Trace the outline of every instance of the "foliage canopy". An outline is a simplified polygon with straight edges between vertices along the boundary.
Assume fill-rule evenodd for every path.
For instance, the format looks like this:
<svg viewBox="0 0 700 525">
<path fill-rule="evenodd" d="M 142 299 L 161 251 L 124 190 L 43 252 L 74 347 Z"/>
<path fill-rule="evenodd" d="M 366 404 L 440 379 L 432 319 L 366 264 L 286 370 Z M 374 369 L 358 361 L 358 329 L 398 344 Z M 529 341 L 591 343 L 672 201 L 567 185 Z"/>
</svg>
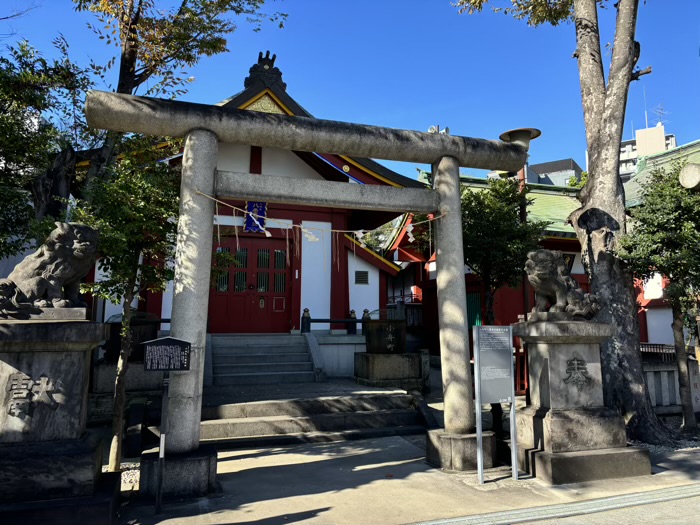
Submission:
<svg viewBox="0 0 700 525">
<path fill-rule="evenodd" d="M 505 286 L 514 286 L 519 285 L 528 252 L 535 250 L 548 223 L 539 221 L 523 221 L 521 217 L 532 201 L 526 197 L 529 191 L 526 187 L 521 188 L 519 182 L 513 179 L 490 179 L 487 191 L 464 186 L 462 192 L 463 234 L 464 256 L 465 262 L 483 281 L 487 289 L 486 324 L 493 324 L 493 296 L 498 288 Z"/>
<path fill-rule="evenodd" d="M 459 0 L 453 3 L 458 8 L 460 13 L 474 14 L 482 11 L 486 4 L 492 4 L 491 8 L 494 12 L 506 14 L 520 20 L 525 20 L 529 26 L 537 26 L 547 23 L 554 25 L 573 19 L 574 0 L 503 0 L 499 2 L 486 0 Z M 605 0 L 599 0 L 602 5 Z"/>
<path fill-rule="evenodd" d="M 655 170 L 642 186 L 642 204 L 631 211 L 631 231 L 619 241 L 619 254 L 629 269 L 639 278 L 648 279 L 658 272 L 670 279 L 665 291 L 666 296 L 673 300 L 680 300 L 694 307 L 700 291 L 700 193 L 682 187 L 678 178 L 682 164 L 676 163 L 668 170 Z"/>
<path fill-rule="evenodd" d="M 110 168 L 109 177 L 92 180 L 85 193 L 85 199 L 79 200 L 71 214 L 73 219 L 93 227 L 100 232 L 100 268 L 108 275 L 100 281 L 86 286 L 91 293 L 104 299 L 117 303 L 138 297 L 145 291 L 162 291 L 165 285 L 173 276 L 172 264 L 177 227 L 179 192 L 179 171 L 160 159 L 168 154 L 177 152 L 179 142 L 170 140 L 165 147 L 154 147 L 152 138 L 132 137 L 122 145 L 128 153 Z"/>
<path fill-rule="evenodd" d="M 56 154 L 70 142 L 76 119 L 70 101 L 74 93 L 84 90 L 91 84 L 87 75 L 67 57 L 67 42 L 61 37 L 54 42 L 61 54 L 60 58 L 50 61 L 46 59 L 25 40 L 8 49 L 7 55 L 0 57 L 0 249 L 0 258 L 16 253 L 28 244 L 34 232 L 33 223 L 38 206 L 32 207 L 31 198 L 36 191 L 41 174 L 50 170 Z M 37 213 L 35 218 L 42 219 L 41 215 Z"/>
<path fill-rule="evenodd" d="M 642 186 L 643 204 L 633 209 L 630 232 L 620 239 L 618 250 L 620 258 L 637 277 L 646 280 L 658 272 L 668 278 L 664 291 L 665 298 L 669 301 L 673 314 L 672 325 L 680 394 L 683 411 L 683 430 L 691 432 L 697 431 L 697 423 L 694 413 L 683 330 L 684 323 L 688 321 L 688 310 L 696 308 L 700 289 L 700 207 L 700 193 L 682 187 L 679 180 L 682 164 L 677 162 L 668 170 L 655 170 Z"/>
</svg>

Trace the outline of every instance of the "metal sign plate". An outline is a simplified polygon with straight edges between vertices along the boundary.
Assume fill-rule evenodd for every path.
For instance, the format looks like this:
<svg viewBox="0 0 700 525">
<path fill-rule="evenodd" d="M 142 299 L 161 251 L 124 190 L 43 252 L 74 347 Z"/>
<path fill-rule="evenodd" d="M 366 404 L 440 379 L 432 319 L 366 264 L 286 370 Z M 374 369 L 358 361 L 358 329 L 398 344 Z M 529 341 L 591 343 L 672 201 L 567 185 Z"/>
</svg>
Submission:
<svg viewBox="0 0 700 525">
<path fill-rule="evenodd" d="M 513 349 L 511 326 L 475 326 L 476 335 L 475 348 L 479 355 L 478 361 L 480 380 L 481 403 L 510 403 L 513 387 L 512 362 L 512 347 Z"/>
<path fill-rule="evenodd" d="M 518 480 L 517 437 L 513 364 L 512 327 L 494 326 L 473 326 L 475 349 L 474 355 L 475 367 L 476 418 L 477 434 L 477 467 L 479 483 L 484 484 L 483 434 L 482 429 L 482 405 L 490 403 L 510 403 L 510 426 L 511 448 L 512 478 Z"/>
</svg>

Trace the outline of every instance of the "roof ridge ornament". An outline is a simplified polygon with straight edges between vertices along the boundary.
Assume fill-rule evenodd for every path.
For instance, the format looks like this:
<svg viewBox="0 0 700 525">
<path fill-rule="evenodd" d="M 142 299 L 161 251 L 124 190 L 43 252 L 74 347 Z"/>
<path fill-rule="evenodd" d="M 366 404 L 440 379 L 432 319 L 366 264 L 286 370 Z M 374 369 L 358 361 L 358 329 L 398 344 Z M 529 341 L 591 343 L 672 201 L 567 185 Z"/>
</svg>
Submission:
<svg viewBox="0 0 700 525">
<path fill-rule="evenodd" d="M 272 88 L 270 87 L 277 86 L 286 91 L 286 85 L 282 80 L 282 72 L 274 65 L 276 58 L 276 54 L 272 54 L 271 58 L 269 49 L 264 55 L 260 51 L 257 63 L 252 66 L 249 71 L 249 75 L 244 82 L 244 87 L 247 89 L 259 82 L 265 87 Z"/>
</svg>

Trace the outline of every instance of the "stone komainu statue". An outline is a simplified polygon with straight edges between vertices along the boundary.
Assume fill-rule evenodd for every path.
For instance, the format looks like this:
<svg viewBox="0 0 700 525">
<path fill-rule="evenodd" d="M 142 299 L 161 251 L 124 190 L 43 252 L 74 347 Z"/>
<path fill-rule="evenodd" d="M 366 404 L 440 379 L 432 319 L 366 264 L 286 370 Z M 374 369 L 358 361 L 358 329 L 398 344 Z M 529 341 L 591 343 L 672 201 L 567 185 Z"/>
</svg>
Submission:
<svg viewBox="0 0 700 525">
<path fill-rule="evenodd" d="M 56 222 L 57 227 L 35 253 L 28 256 L 16 266 L 7 279 L 0 279 L 0 314 L 35 308 L 55 307 L 60 308 L 88 306 L 79 298 L 79 287 L 81 279 L 86 275 L 94 264 L 97 254 L 97 246 L 98 234 L 96 230 L 81 224 Z"/>
<path fill-rule="evenodd" d="M 536 313 L 548 312 L 564 314 L 563 317 L 572 319 L 577 316 L 590 320 L 600 309 L 597 297 L 590 293 L 584 293 L 577 283 L 569 274 L 562 252 L 553 250 L 539 249 L 529 253 L 525 268 L 529 281 L 533 287 L 535 294 L 535 306 L 531 312 Z M 546 304 L 550 304 L 549 311 Z"/>
</svg>

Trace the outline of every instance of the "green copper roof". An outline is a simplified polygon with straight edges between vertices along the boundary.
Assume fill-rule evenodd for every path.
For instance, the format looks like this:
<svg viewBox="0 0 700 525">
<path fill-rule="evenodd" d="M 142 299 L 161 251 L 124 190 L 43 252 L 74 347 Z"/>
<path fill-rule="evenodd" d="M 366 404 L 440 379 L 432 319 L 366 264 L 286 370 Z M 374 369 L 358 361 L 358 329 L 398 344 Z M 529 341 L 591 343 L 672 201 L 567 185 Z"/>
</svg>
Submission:
<svg viewBox="0 0 700 525">
<path fill-rule="evenodd" d="M 540 192 L 533 190 L 529 195 L 533 202 L 528 211 L 528 219 L 535 220 L 545 221 L 550 223 L 546 231 L 551 234 L 559 236 L 575 237 L 575 232 L 572 226 L 566 222 L 569 215 L 581 205 L 575 196 L 575 193 Z"/>
<path fill-rule="evenodd" d="M 640 158 L 638 161 L 636 174 L 624 184 L 626 204 L 628 208 L 641 205 L 641 198 L 642 186 L 654 170 L 667 168 L 673 162 L 678 160 L 690 163 L 700 163 L 700 140 L 699 140 L 659 153 Z"/>
<path fill-rule="evenodd" d="M 572 226 L 566 222 L 569 215 L 581 205 L 577 198 L 578 189 L 567 187 L 562 187 L 543 184 L 527 184 L 531 191 L 528 196 L 533 202 L 528 209 L 528 218 L 532 220 L 545 221 L 551 224 L 546 229 L 547 235 L 559 237 L 575 237 L 575 232 Z M 473 177 L 460 176 L 460 180 L 462 184 L 473 190 L 482 190 L 487 188 L 487 180 Z"/>
</svg>

